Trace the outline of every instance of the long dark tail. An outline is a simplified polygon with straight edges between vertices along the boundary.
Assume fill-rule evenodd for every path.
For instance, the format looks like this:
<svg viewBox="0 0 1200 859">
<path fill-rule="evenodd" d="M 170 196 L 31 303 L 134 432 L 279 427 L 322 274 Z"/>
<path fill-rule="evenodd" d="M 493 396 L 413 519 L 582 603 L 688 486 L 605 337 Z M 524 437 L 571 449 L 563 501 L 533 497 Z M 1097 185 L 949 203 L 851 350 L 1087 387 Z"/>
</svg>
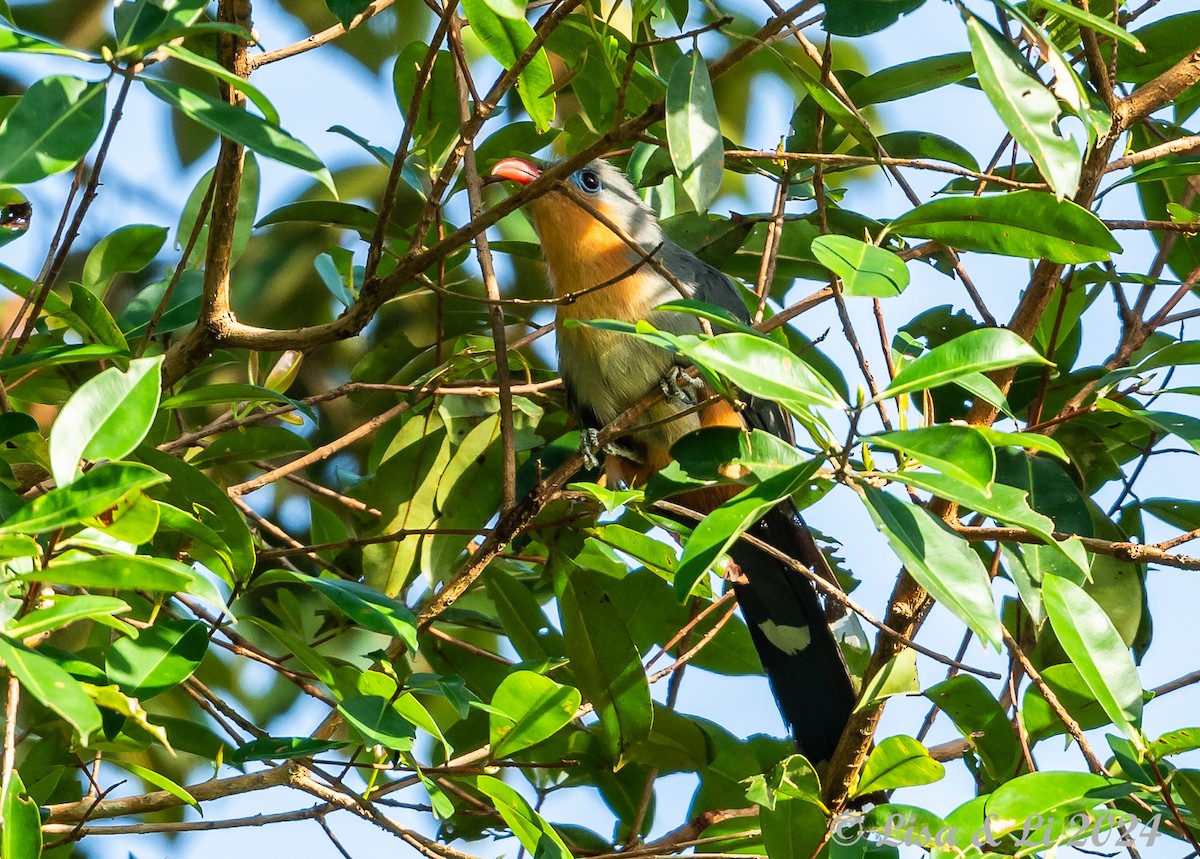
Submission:
<svg viewBox="0 0 1200 859">
<path fill-rule="evenodd" d="M 855 704 L 855 693 L 846 666 L 814 586 L 807 578 L 744 540 L 739 542 L 730 553 L 743 574 L 733 582 L 737 598 L 783 717 L 789 725 L 798 750 L 814 763 L 830 760 Z M 749 532 L 819 573 L 826 565 L 812 538 L 790 504 L 780 505 Z"/>
</svg>

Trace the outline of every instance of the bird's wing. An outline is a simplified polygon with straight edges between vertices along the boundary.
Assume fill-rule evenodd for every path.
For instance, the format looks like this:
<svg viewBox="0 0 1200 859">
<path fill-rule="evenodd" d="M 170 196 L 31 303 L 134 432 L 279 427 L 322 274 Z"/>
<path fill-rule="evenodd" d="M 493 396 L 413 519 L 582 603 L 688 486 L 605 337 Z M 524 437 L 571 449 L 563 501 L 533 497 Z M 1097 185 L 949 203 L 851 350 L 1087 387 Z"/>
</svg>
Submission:
<svg viewBox="0 0 1200 859">
<path fill-rule="evenodd" d="M 726 274 L 668 240 L 662 248 L 661 257 L 664 267 L 682 283 L 694 284 L 693 298 L 725 310 L 743 323 L 750 323 L 752 317 L 743 298 L 744 292 Z M 747 396 L 747 409 L 742 413 L 749 427 L 767 431 L 794 444 L 795 438 L 791 422 L 775 403 Z"/>
</svg>

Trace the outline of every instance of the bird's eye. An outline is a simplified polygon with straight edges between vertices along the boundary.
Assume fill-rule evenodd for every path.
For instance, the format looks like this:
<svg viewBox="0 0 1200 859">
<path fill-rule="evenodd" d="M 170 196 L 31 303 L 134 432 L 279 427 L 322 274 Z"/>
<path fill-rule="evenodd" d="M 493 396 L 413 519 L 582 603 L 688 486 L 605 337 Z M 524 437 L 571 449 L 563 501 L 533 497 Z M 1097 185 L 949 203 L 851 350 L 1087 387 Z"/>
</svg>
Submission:
<svg viewBox="0 0 1200 859">
<path fill-rule="evenodd" d="M 600 190 L 602 184 L 597 172 L 591 169 L 584 169 L 578 172 L 578 185 L 585 191 L 592 193 Z"/>
</svg>

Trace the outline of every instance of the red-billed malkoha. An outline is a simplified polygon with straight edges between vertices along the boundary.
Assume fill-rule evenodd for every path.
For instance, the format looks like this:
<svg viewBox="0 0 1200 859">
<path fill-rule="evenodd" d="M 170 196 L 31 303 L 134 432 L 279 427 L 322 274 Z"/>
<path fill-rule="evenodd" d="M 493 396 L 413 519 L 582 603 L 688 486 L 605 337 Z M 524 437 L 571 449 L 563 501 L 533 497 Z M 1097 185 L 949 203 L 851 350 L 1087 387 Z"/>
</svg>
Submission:
<svg viewBox="0 0 1200 859">
<path fill-rule="evenodd" d="M 588 326 L 563 326 L 567 320 L 646 320 L 661 329 L 677 333 L 701 333 L 701 323 L 693 315 L 655 310 L 659 305 L 685 297 L 713 304 L 748 322 L 748 312 L 737 287 L 727 276 L 664 237 L 657 218 L 623 174 L 608 162 L 596 159 L 529 204 L 556 296 L 572 298 L 556 306 L 559 365 L 571 408 L 585 431 L 599 429 L 664 384 L 679 379 L 674 355 L 638 337 Z M 777 560 L 741 540 L 731 553 L 737 571 L 730 578 L 772 689 L 799 749 L 814 762 L 829 760 L 856 700 L 848 672 L 813 584 Z M 754 427 L 792 440 L 791 424 L 776 404 L 751 399 L 742 409 L 718 397 L 697 410 L 689 407 L 686 394 L 663 399 L 644 416 L 641 424 L 604 451 L 607 479 L 630 485 L 643 484 L 670 461 L 669 448 L 685 434 L 706 426 Z M 789 502 L 784 502 L 750 532 L 812 568 L 824 569 L 824 560 Z M 493 165 L 493 175 L 526 185 L 543 174 L 537 163 L 508 157 Z M 742 488 L 734 485 L 684 496 L 683 503 L 704 514 Z M 670 278 L 645 260 L 653 256 Z"/>
</svg>

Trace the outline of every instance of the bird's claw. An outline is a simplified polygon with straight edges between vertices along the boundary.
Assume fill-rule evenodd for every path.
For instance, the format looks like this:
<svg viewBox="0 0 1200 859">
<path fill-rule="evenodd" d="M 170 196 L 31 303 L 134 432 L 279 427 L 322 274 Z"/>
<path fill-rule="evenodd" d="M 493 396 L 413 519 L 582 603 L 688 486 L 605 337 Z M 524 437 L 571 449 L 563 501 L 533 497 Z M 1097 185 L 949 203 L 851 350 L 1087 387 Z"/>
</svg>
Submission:
<svg viewBox="0 0 1200 859">
<path fill-rule="evenodd" d="M 700 392 L 704 386 L 704 381 L 687 373 L 680 367 L 674 365 L 660 381 L 660 386 L 667 398 L 681 402 L 684 406 L 694 406 L 700 401 Z"/>
<path fill-rule="evenodd" d="M 599 455 L 603 450 L 600 444 L 598 430 L 591 428 L 586 428 L 581 431 L 579 449 L 583 459 L 584 465 L 587 470 L 593 470 L 599 467 L 600 462 Z"/>
<path fill-rule="evenodd" d="M 591 470 L 600 467 L 600 454 L 609 455 L 622 458 L 638 464 L 643 462 L 643 456 L 635 450 L 623 446 L 614 441 L 601 444 L 599 438 L 599 430 L 588 428 L 581 431 L 580 438 L 580 452 L 583 458 L 585 468 Z"/>
</svg>

